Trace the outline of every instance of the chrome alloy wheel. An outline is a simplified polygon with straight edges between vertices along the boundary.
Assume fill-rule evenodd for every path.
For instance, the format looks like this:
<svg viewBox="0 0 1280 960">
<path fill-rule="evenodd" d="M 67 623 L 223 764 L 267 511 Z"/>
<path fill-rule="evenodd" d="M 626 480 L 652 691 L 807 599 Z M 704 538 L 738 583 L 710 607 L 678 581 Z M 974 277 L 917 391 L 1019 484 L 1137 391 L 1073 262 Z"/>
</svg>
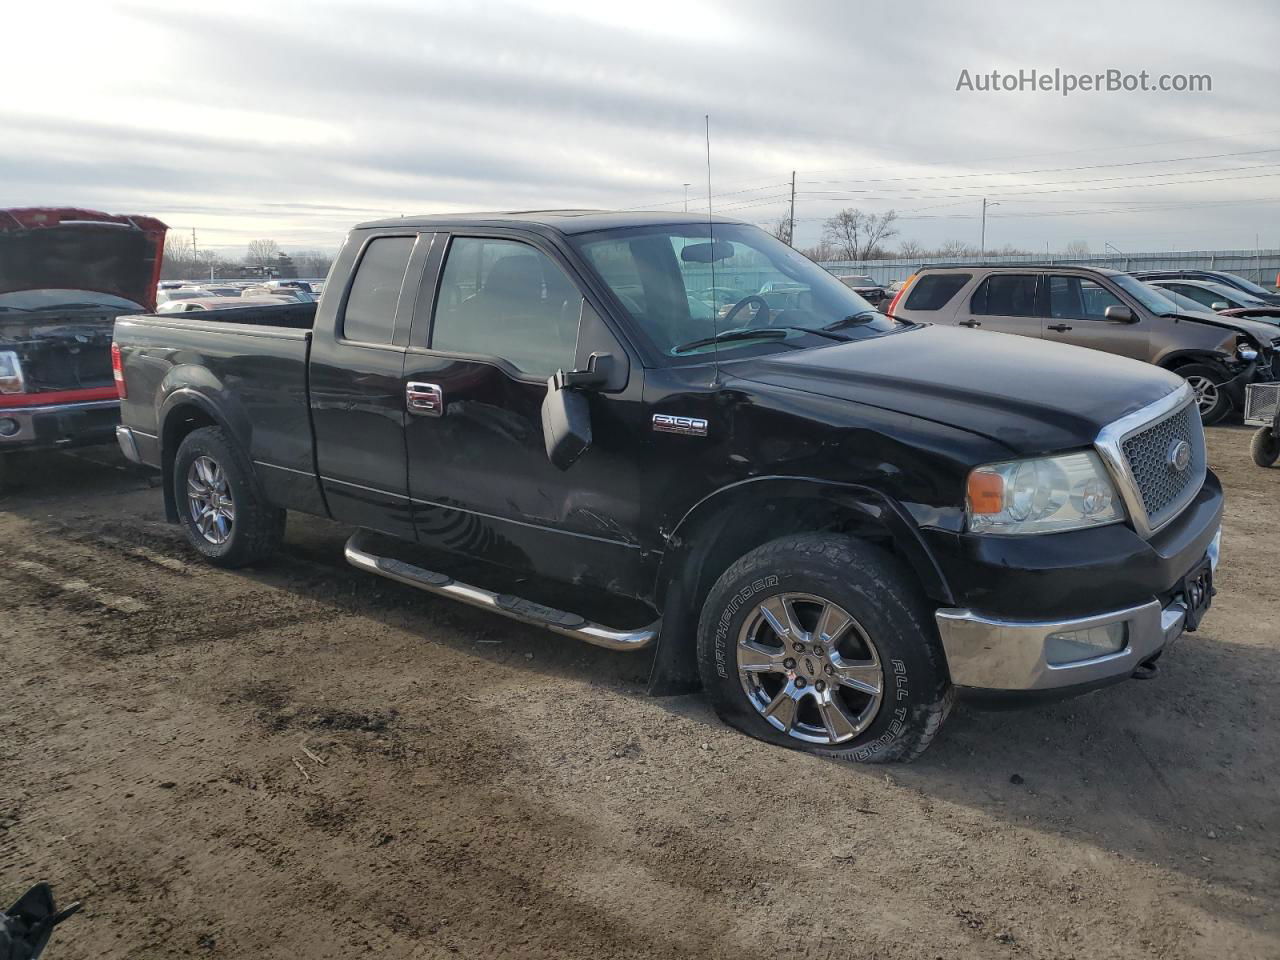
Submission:
<svg viewBox="0 0 1280 960">
<path fill-rule="evenodd" d="M 188 471 L 187 482 L 187 493 L 188 507 L 192 520 L 205 540 L 214 545 L 222 545 L 230 538 L 235 517 L 235 507 L 226 475 L 218 463 L 206 454 L 195 458 Z"/>
<path fill-rule="evenodd" d="M 1202 415 L 1213 409 L 1217 405 L 1219 397 L 1219 387 L 1209 377 L 1198 375 L 1187 376 L 1187 383 L 1192 387 L 1199 410 Z"/>
<path fill-rule="evenodd" d="M 811 594 L 785 593 L 766 599 L 749 615 L 738 637 L 737 663 L 740 680 L 750 702 L 771 725 L 794 738 L 810 743 L 837 744 L 856 738 L 873 722 L 882 703 L 885 675 L 875 646 L 857 621 L 837 604 Z"/>
</svg>

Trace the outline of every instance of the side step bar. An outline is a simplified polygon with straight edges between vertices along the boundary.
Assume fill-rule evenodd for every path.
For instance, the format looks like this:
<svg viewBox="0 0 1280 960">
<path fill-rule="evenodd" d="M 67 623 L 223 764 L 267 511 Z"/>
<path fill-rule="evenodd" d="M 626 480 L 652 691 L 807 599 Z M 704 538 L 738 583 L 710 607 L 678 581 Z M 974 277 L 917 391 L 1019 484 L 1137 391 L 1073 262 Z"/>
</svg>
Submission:
<svg viewBox="0 0 1280 960">
<path fill-rule="evenodd" d="M 422 590 L 447 597 L 602 647 L 614 650 L 638 650 L 651 646 L 658 635 L 661 619 L 637 630 L 615 630 L 589 621 L 578 615 L 542 605 L 510 594 L 499 594 L 457 581 L 446 575 L 391 558 L 379 556 L 364 549 L 364 531 L 357 531 L 349 539 L 345 547 L 345 558 L 353 566 Z"/>
</svg>

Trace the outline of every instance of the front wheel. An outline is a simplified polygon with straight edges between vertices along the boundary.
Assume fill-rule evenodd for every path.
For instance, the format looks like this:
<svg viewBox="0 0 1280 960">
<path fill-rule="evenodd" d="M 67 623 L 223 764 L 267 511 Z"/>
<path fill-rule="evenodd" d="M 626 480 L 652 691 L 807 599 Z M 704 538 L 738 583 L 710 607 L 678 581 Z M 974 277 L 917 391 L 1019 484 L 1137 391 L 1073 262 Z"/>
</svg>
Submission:
<svg viewBox="0 0 1280 960">
<path fill-rule="evenodd" d="M 753 550 L 731 566 L 710 590 L 699 623 L 698 660 L 703 685 L 722 720 L 750 735 L 775 744 L 860 762 L 908 761 L 920 755 L 938 733 L 953 703 L 953 692 L 929 608 L 911 574 L 889 554 L 865 542 L 838 535 L 812 534 L 784 537 Z"/>
<path fill-rule="evenodd" d="M 285 523 L 285 511 L 266 502 L 257 488 L 248 459 L 219 427 L 206 427 L 193 431 L 184 438 L 176 454 L 173 472 L 174 493 L 182 526 L 190 544 L 214 565 L 235 568 L 264 561 L 276 550 L 282 540 Z"/>
<path fill-rule="evenodd" d="M 1230 399 L 1222 388 L 1229 378 L 1224 370 L 1206 363 L 1193 363 L 1177 368 L 1176 372 L 1184 378 L 1193 390 L 1203 425 L 1207 426 L 1217 423 L 1227 415 L 1232 405 Z"/>
<path fill-rule="evenodd" d="M 1280 437 L 1277 437 L 1272 427 L 1262 427 L 1257 430 L 1251 440 L 1251 455 L 1253 460 L 1258 466 L 1266 468 L 1274 465 L 1280 457 Z"/>
</svg>

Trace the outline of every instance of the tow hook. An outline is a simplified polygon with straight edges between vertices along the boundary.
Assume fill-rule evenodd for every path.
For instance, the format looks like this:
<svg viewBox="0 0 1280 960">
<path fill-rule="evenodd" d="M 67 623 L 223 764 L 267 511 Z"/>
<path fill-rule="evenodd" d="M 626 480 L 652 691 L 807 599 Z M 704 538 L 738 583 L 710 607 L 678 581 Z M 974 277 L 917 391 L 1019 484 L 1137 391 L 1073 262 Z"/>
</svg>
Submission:
<svg viewBox="0 0 1280 960">
<path fill-rule="evenodd" d="M 1143 680 L 1150 680 L 1156 678 L 1158 674 L 1158 665 L 1154 657 L 1136 667 L 1132 675 L 1132 679 Z"/>
</svg>

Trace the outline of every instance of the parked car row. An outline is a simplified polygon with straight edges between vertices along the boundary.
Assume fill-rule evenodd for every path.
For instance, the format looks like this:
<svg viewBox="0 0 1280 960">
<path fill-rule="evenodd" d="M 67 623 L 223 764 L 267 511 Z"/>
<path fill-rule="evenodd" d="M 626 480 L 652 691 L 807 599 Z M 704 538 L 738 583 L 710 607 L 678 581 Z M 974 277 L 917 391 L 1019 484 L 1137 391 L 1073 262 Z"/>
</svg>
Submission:
<svg viewBox="0 0 1280 960">
<path fill-rule="evenodd" d="M 1192 278 L 1151 278 L 1149 282 L 1119 271 L 1077 266 L 1019 264 L 927 267 L 912 276 L 897 293 L 887 311 L 898 318 L 1008 334 L 1085 347 L 1151 363 L 1180 375 L 1193 387 L 1202 419 L 1208 425 L 1243 409 L 1245 387 L 1251 383 L 1274 381 L 1280 372 L 1280 310 L 1249 293 L 1216 280 Z"/>
</svg>

